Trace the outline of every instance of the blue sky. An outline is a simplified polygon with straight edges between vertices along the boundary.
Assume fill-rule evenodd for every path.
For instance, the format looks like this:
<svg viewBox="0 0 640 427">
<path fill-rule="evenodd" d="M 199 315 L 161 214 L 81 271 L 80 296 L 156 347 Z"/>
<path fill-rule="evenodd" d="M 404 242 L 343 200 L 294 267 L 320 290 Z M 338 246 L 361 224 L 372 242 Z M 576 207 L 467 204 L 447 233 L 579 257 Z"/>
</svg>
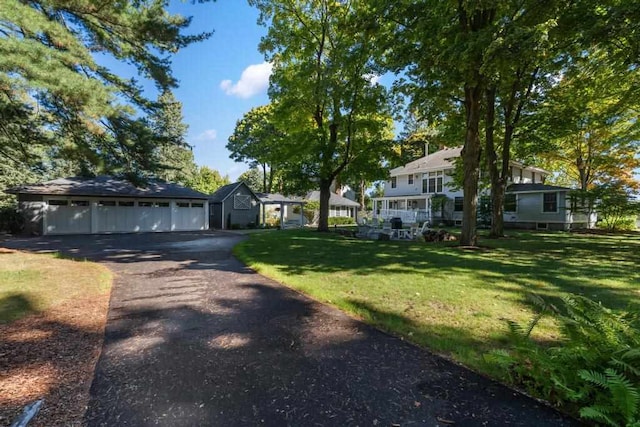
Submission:
<svg viewBox="0 0 640 427">
<path fill-rule="evenodd" d="M 258 12 L 242 0 L 220 0 L 202 4 L 175 2 L 170 7 L 170 12 L 193 17 L 189 32 L 214 31 L 213 37 L 204 42 L 194 44 L 179 52 L 173 59 L 174 76 L 180 81 L 180 86 L 175 92 L 177 99 L 182 102 L 185 121 L 189 126 L 188 141 L 194 148 L 195 159 L 198 164 L 212 167 L 234 180 L 247 169 L 246 165 L 232 161 L 225 147 L 228 138 L 234 130 L 236 121 L 252 107 L 268 103 L 267 91 L 270 68 L 258 50 L 259 39 L 266 33 L 266 28 L 257 25 Z"/>
<path fill-rule="evenodd" d="M 189 127 L 187 142 L 193 147 L 196 163 L 214 168 L 234 181 L 249 166 L 231 160 L 225 146 L 239 119 L 252 108 L 269 102 L 267 94 L 270 66 L 258 50 L 258 45 L 262 36 L 266 34 L 267 29 L 257 24 L 258 10 L 249 6 L 246 0 L 218 0 L 200 4 L 189 1 L 172 0 L 169 9 L 170 13 L 193 17 L 186 34 L 194 34 L 213 30 L 214 34 L 206 41 L 192 44 L 172 57 L 172 68 L 174 75 L 179 81 L 179 88 L 174 90 L 175 97 L 183 104 L 184 121 Z M 148 97 L 155 98 L 158 92 L 150 81 L 143 81 L 132 66 L 117 62 L 114 58 L 98 57 L 97 59 L 117 74 L 127 78 L 136 77 L 142 85 Z M 389 84 L 394 78 L 384 75 L 381 84 Z"/>
<path fill-rule="evenodd" d="M 266 28 L 257 25 L 258 11 L 250 7 L 245 0 L 220 0 L 200 4 L 173 0 L 169 8 L 170 13 L 194 17 L 186 33 L 191 34 L 214 30 L 214 34 L 206 41 L 190 45 L 172 57 L 172 67 L 174 75 L 179 81 L 179 87 L 173 92 L 183 106 L 184 121 L 189 127 L 187 142 L 192 145 L 197 164 L 211 167 L 234 180 L 249 167 L 231 160 L 225 146 L 239 119 L 253 107 L 269 103 L 267 93 L 270 68 L 258 50 L 260 39 L 266 32 Z M 142 80 L 133 67 L 102 57 L 101 61 L 116 73 L 125 77 L 136 77 L 142 85 L 147 96 L 155 99 L 157 91 L 151 82 Z"/>
</svg>

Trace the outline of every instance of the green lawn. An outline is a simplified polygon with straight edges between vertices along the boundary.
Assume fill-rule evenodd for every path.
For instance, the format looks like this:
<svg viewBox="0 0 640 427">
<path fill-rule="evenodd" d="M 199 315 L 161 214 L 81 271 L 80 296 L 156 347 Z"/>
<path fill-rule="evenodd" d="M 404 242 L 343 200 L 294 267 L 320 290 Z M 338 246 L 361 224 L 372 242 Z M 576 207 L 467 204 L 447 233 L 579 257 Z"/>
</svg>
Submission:
<svg viewBox="0 0 640 427">
<path fill-rule="evenodd" d="M 77 297 L 89 297 L 108 292 L 111 284 L 111 274 L 108 269 L 95 263 L 63 259 L 55 254 L 34 254 L 22 252 L 4 250 L 0 250 L 0 323 L 7 323 L 18 319 L 31 313 L 45 311 L 49 308 Z"/>
<path fill-rule="evenodd" d="M 525 295 L 530 291 L 552 300 L 566 293 L 582 294 L 614 309 L 640 309 L 640 234 L 603 236 L 562 233 L 510 233 L 511 237 L 498 240 L 480 239 L 484 249 L 471 251 L 459 249 L 455 243 L 423 243 L 400 241 L 384 242 L 348 239 L 334 234 L 326 234 L 308 230 L 292 230 L 250 235 L 250 239 L 236 247 L 236 255 L 257 271 L 319 300 L 336 306 L 368 322 L 440 353 L 448 355 L 475 369 L 498 376 L 481 356 L 490 349 L 509 346 L 505 319 L 527 322 L 534 313 Z M 556 327 L 550 320 L 544 320 L 533 335 L 543 344 L 559 339 Z"/>
</svg>

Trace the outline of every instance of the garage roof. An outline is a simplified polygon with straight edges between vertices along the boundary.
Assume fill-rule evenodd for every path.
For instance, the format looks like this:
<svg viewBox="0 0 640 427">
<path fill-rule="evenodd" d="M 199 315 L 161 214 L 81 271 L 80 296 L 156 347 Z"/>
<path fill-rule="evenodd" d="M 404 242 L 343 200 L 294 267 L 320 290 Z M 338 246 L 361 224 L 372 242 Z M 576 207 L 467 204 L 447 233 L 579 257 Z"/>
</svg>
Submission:
<svg viewBox="0 0 640 427">
<path fill-rule="evenodd" d="M 57 179 L 38 184 L 20 186 L 9 189 L 7 193 L 18 194 L 33 194 L 46 195 L 122 197 L 151 198 L 207 199 L 209 197 L 202 193 L 176 184 L 158 180 L 149 180 L 145 187 L 138 187 L 128 181 L 108 176 L 98 176 L 94 178 L 73 177 Z"/>
</svg>

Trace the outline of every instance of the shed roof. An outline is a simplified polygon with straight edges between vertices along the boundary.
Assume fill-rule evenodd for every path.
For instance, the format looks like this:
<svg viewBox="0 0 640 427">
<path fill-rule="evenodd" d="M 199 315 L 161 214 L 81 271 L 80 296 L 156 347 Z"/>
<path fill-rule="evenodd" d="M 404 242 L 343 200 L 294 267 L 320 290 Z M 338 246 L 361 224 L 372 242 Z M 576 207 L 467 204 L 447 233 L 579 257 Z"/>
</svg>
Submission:
<svg viewBox="0 0 640 427">
<path fill-rule="evenodd" d="M 290 198 L 278 193 L 256 193 L 262 204 L 277 204 L 281 203 L 286 204 L 298 204 L 305 203 L 301 200 L 297 200 Z"/>
<path fill-rule="evenodd" d="M 148 180 L 145 186 L 137 186 L 126 180 L 109 176 L 103 175 L 92 178 L 75 177 L 61 178 L 37 184 L 19 186 L 7 190 L 8 193 L 17 194 L 28 194 L 74 196 L 99 196 L 122 197 L 151 198 L 174 198 L 197 199 L 205 199 L 209 197 L 203 193 L 190 189 L 174 183 L 170 183 L 160 180 Z"/>
<path fill-rule="evenodd" d="M 209 202 L 216 203 L 220 203 L 224 201 L 240 187 L 243 186 L 254 196 L 256 200 L 260 201 L 260 199 L 246 183 L 242 181 L 237 182 L 225 185 L 219 188 L 213 194 L 209 196 Z"/>
<path fill-rule="evenodd" d="M 527 183 L 525 184 L 511 184 L 506 188 L 506 192 L 514 193 L 523 192 L 534 192 L 557 191 L 570 191 L 571 189 L 566 187 L 550 185 L 539 183 Z"/>
<path fill-rule="evenodd" d="M 332 192 L 331 191 L 330 196 L 329 204 L 336 206 L 345 206 L 358 207 L 361 205 L 354 201 L 341 196 Z M 307 195 L 306 199 L 312 201 L 320 201 L 320 191 L 316 190 L 311 192 Z"/>
</svg>

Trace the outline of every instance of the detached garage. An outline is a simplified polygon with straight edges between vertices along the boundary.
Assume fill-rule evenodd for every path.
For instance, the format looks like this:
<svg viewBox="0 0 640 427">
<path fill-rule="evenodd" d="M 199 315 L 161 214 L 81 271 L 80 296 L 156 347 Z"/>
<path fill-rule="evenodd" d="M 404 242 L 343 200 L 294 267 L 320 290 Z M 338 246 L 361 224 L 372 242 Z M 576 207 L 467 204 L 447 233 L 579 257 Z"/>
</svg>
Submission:
<svg viewBox="0 0 640 427">
<path fill-rule="evenodd" d="M 209 228 L 207 195 L 178 185 L 155 180 L 151 180 L 143 187 L 138 187 L 127 181 L 107 176 L 100 176 L 95 178 L 67 178 L 50 181 L 44 183 L 13 188 L 7 191 L 17 195 L 20 210 L 26 217 L 26 232 L 41 234 L 85 234 L 185 231 L 204 230 Z"/>
</svg>

